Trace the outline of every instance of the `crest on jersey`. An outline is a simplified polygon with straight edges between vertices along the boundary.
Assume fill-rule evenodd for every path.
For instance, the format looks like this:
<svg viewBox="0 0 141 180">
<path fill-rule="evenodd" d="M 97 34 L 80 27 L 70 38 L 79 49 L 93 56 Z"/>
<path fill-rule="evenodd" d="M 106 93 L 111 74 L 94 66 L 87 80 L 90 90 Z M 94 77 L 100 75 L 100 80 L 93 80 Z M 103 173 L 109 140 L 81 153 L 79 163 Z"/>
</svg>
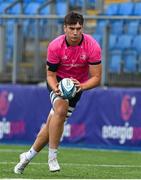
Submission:
<svg viewBox="0 0 141 180">
<path fill-rule="evenodd" d="M 62 58 L 63 60 L 67 60 L 68 58 L 65 54 Z"/>
<path fill-rule="evenodd" d="M 87 57 L 86 54 L 82 54 L 80 57 L 81 60 L 86 60 Z"/>
</svg>

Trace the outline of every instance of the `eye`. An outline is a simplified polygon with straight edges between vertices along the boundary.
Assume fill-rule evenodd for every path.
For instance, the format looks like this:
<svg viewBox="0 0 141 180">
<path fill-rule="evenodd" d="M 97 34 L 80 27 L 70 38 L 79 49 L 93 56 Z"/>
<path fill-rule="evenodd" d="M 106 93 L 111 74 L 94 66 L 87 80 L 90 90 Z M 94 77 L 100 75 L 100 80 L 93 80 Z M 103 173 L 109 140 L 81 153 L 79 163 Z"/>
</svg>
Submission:
<svg viewBox="0 0 141 180">
<path fill-rule="evenodd" d="M 76 28 L 70 27 L 70 30 L 74 30 Z"/>
<path fill-rule="evenodd" d="M 79 30 L 77 31 L 81 30 L 81 27 L 76 29 Z"/>
</svg>

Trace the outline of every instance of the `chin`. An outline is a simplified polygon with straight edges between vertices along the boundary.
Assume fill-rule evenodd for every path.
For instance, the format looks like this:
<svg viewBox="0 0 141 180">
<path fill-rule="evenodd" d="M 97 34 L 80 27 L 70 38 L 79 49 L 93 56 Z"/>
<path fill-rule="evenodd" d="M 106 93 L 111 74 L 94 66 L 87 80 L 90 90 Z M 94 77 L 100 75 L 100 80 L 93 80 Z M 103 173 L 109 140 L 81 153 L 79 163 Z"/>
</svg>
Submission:
<svg viewBox="0 0 141 180">
<path fill-rule="evenodd" d="M 75 43 L 79 42 L 79 41 L 78 37 L 76 40 L 76 38 L 71 40 L 73 41 L 71 42 L 75 42 Z"/>
</svg>

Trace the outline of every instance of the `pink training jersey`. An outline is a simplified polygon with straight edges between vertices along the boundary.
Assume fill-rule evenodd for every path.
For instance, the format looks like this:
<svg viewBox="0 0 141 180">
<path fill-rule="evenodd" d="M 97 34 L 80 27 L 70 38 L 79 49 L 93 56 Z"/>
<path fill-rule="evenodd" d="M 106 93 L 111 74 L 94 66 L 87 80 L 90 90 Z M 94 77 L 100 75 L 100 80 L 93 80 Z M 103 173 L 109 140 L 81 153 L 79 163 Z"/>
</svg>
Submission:
<svg viewBox="0 0 141 180">
<path fill-rule="evenodd" d="M 101 49 L 99 45 L 95 39 L 94 40 L 92 36 L 85 34 L 83 34 L 83 38 L 81 43 L 79 45 L 75 46 L 69 46 L 66 41 L 66 36 L 64 35 L 62 35 L 55 39 L 49 44 L 48 49 L 47 59 L 47 63 L 55 65 L 58 65 L 58 67 L 56 71 L 57 75 L 58 76 L 62 78 L 68 78 L 72 77 L 76 79 L 81 83 L 86 81 L 87 80 L 88 80 L 89 69 L 89 65 L 102 63 L 101 62 Z"/>
</svg>

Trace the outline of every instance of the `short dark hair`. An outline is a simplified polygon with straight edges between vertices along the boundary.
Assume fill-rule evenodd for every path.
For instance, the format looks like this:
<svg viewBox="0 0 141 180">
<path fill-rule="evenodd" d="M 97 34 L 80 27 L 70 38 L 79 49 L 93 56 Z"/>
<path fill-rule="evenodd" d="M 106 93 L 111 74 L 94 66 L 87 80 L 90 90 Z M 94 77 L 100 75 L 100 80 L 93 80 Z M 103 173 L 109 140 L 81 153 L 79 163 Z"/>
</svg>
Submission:
<svg viewBox="0 0 141 180">
<path fill-rule="evenodd" d="M 74 25 L 78 23 L 81 25 L 83 25 L 84 21 L 84 19 L 82 15 L 76 12 L 71 12 L 67 14 L 64 19 L 64 24 L 67 25 Z"/>
</svg>

